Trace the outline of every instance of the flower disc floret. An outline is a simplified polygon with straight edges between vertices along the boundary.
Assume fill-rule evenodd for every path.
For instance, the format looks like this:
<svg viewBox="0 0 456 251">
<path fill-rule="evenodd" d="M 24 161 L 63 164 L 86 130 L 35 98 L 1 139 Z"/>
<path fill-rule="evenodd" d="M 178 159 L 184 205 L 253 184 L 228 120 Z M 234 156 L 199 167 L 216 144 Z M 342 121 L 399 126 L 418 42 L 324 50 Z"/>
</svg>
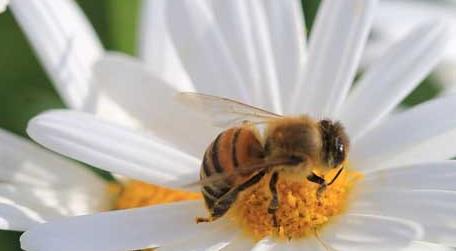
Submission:
<svg viewBox="0 0 456 251">
<path fill-rule="evenodd" d="M 241 194 L 232 211 L 231 216 L 244 230 L 248 235 L 253 237 L 256 241 L 268 236 L 272 236 L 275 238 L 284 240 L 302 238 L 313 234 L 330 221 L 332 217 L 336 216 L 344 212 L 347 205 L 348 198 L 353 185 L 363 176 L 358 172 L 349 170 L 342 173 L 334 183 L 330 186 L 318 197 L 317 192 L 319 185 L 306 180 L 302 181 L 298 181 L 284 177 L 280 179 L 277 186 L 279 197 L 279 207 L 276 213 L 278 227 L 274 227 L 273 222 L 273 216 L 268 212 L 268 208 L 271 198 L 271 194 L 269 190 L 268 177 Z"/>
</svg>

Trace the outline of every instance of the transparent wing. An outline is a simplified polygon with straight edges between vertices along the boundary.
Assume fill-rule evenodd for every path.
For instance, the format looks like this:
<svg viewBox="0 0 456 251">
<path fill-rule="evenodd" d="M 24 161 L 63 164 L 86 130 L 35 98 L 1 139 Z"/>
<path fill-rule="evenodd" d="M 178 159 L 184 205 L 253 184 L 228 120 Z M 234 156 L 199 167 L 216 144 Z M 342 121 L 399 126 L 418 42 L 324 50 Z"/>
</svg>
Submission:
<svg viewBox="0 0 456 251">
<path fill-rule="evenodd" d="M 183 186 L 187 188 L 200 186 L 203 186 L 220 181 L 226 179 L 233 178 L 240 175 L 244 175 L 253 174 L 266 169 L 274 166 L 285 165 L 294 165 L 298 164 L 302 162 L 302 160 L 295 158 L 286 158 L 288 159 L 283 159 L 269 160 L 258 163 L 255 163 L 250 165 L 239 167 L 229 172 L 214 174 L 209 177 L 200 180 Z"/>
<path fill-rule="evenodd" d="M 254 123 L 263 123 L 271 119 L 280 118 L 281 116 L 277 114 L 258 108 L 233 100 L 226 98 L 220 97 L 197 93 L 182 92 L 177 94 L 176 98 L 178 102 L 196 111 L 209 118 L 214 126 L 219 127 L 226 128 L 241 124 L 246 121 Z"/>
</svg>

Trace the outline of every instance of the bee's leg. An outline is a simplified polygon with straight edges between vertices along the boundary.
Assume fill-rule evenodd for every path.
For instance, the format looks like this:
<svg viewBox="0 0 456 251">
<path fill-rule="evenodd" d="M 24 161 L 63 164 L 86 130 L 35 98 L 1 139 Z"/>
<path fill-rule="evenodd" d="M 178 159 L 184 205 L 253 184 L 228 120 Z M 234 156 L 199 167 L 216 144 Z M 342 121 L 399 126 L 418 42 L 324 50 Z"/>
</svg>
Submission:
<svg viewBox="0 0 456 251">
<path fill-rule="evenodd" d="M 344 167 L 342 166 L 338 171 L 332 180 L 328 183 L 326 183 L 325 179 L 319 176 L 314 173 L 311 174 L 306 178 L 310 181 L 319 184 L 320 186 L 317 191 L 317 196 L 318 198 L 322 196 L 321 195 L 326 189 L 329 185 L 333 184 L 343 171 Z"/>
<path fill-rule="evenodd" d="M 307 180 L 314 183 L 318 184 L 320 186 L 317 191 L 317 198 L 320 198 L 322 193 L 326 190 L 327 184 L 324 178 L 323 178 L 312 172 L 308 177 L 307 175 Z"/>
<path fill-rule="evenodd" d="M 276 214 L 275 214 L 279 206 L 279 203 L 277 189 L 277 184 L 279 176 L 279 174 L 278 172 L 274 172 L 271 177 L 269 185 L 269 188 L 271 192 L 272 196 L 268 209 L 268 213 L 271 214 L 272 214 L 273 220 L 273 225 L 274 227 L 278 227 L 278 223 L 277 219 Z"/>
<path fill-rule="evenodd" d="M 215 220 L 223 216 L 229 209 L 233 203 L 237 198 L 238 194 L 242 191 L 259 182 L 263 178 L 267 171 L 261 171 L 240 185 L 232 189 L 216 201 L 212 209 L 210 218 L 197 218 L 197 223 L 204 222 L 210 222 Z"/>
</svg>

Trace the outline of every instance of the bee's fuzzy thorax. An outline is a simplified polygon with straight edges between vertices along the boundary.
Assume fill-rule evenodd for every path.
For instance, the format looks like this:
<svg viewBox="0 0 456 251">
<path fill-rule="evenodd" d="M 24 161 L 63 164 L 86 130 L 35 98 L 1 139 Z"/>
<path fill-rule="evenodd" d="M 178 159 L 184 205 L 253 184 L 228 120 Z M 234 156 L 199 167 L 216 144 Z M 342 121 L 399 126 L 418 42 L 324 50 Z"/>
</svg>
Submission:
<svg viewBox="0 0 456 251">
<path fill-rule="evenodd" d="M 314 159 L 318 158 L 322 143 L 320 137 L 318 124 L 311 118 L 307 116 L 301 116 L 299 117 L 288 117 L 278 120 L 274 120 L 269 123 L 265 134 L 267 138 L 265 140 L 265 150 L 270 158 L 279 158 L 292 155 Z"/>
</svg>

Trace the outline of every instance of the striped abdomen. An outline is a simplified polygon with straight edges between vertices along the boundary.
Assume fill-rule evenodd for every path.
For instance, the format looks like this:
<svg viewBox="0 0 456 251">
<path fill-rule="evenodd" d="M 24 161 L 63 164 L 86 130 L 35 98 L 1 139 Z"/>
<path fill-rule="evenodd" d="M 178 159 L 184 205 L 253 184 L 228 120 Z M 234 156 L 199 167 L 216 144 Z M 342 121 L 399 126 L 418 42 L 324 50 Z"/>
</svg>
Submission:
<svg viewBox="0 0 456 251">
<path fill-rule="evenodd" d="M 202 180 L 215 174 L 228 173 L 232 172 L 235 169 L 244 167 L 261 161 L 264 157 L 263 147 L 252 130 L 253 129 L 242 127 L 237 127 L 235 128 L 231 128 L 219 134 L 215 140 L 210 145 L 207 149 L 204 155 L 200 173 L 200 177 Z M 227 177 L 226 179 L 206 185 L 202 187 L 202 193 L 208 208 L 211 209 L 215 201 L 221 197 L 226 193 L 234 186 L 242 181 L 238 179 L 245 179 L 249 177 L 251 173 L 243 175 L 245 177 Z"/>
</svg>

